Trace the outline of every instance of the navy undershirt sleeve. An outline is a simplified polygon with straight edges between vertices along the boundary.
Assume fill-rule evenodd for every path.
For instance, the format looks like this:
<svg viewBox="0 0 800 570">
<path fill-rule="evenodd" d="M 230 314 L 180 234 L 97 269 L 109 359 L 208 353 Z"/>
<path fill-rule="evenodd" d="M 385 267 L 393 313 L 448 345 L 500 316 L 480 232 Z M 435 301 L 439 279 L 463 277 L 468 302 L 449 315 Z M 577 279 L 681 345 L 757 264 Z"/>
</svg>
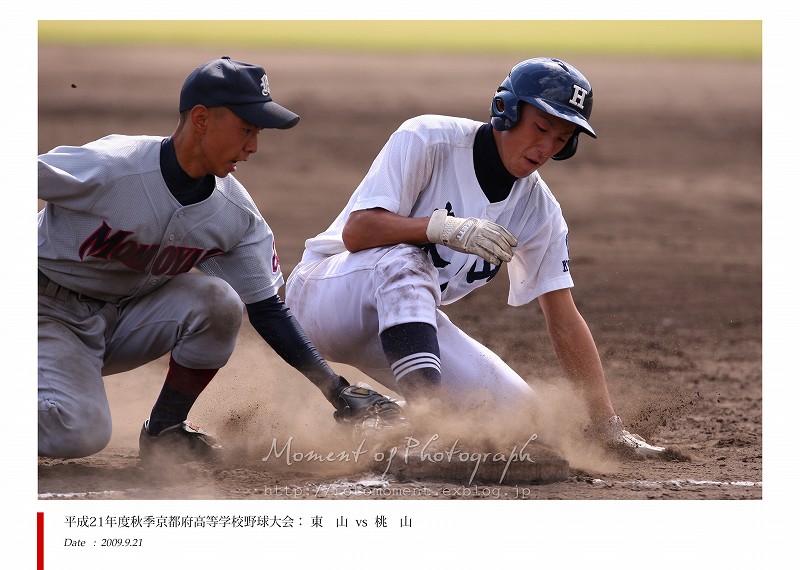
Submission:
<svg viewBox="0 0 800 570">
<path fill-rule="evenodd" d="M 317 350 L 278 294 L 265 300 L 246 305 L 249 318 L 253 327 L 281 358 L 312 381 L 334 405 L 341 390 L 348 385 L 346 381 L 333 371 Z"/>
</svg>

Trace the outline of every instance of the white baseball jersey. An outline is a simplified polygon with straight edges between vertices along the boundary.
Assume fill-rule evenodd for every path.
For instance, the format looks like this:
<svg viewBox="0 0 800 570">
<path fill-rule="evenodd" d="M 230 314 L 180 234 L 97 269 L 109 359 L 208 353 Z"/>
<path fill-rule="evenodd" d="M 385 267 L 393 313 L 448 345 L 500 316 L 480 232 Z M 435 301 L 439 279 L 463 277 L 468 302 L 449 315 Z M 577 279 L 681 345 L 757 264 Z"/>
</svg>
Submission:
<svg viewBox="0 0 800 570">
<path fill-rule="evenodd" d="M 357 210 L 381 208 L 406 217 L 429 217 L 435 209 L 445 208 L 457 217 L 475 217 L 493 221 L 503 226 L 519 239 L 508 267 L 510 280 L 509 305 L 522 305 L 547 292 L 574 286 L 569 269 L 568 230 L 560 206 L 538 173 L 516 181 L 508 197 L 502 202 L 490 203 L 476 179 L 473 162 L 473 146 L 476 133 L 482 123 L 468 119 L 429 115 L 409 119 L 390 137 L 344 209 L 326 231 L 307 241 L 302 262 L 310 262 L 346 251 L 342 238 L 342 230 L 350 213 Z M 490 280 L 500 269 L 476 255 L 457 252 L 445 246 L 423 245 L 438 270 L 442 304 L 452 303 Z"/>
<path fill-rule="evenodd" d="M 162 176 L 159 159 L 163 137 L 111 135 L 79 147 L 58 147 L 38 158 L 39 198 L 48 202 L 39 214 L 39 268 L 46 275 L 64 287 L 97 299 L 114 302 L 147 294 L 161 286 L 173 277 L 195 268 L 227 281 L 247 304 L 276 295 L 283 281 L 272 232 L 243 186 L 231 175 L 216 179 L 216 187 L 210 197 L 196 204 L 182 206 L 170 192 Z"/>
</svg>

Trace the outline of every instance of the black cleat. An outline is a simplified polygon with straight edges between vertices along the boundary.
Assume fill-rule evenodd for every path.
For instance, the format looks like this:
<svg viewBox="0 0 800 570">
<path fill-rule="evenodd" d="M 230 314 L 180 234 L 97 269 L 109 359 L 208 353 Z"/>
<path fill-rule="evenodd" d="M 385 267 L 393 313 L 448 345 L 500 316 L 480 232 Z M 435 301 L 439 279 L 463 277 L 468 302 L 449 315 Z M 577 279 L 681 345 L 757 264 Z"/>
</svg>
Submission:
<svg viewBox="0 0 800 570">
<path fill-rule="evenodd" d="M 139 457 L 143 464 L 154 465 L 161 461 L 174 464 L 188 463 L 194 461 L 213 461 L 218 460 L 222 447 L 216 440 L 197 426 L 186 421 L 162 430 L 158 435 L 152 435 L 147 432 L 149 420 L 145 421 L 139 436 Z"/>
</svg>

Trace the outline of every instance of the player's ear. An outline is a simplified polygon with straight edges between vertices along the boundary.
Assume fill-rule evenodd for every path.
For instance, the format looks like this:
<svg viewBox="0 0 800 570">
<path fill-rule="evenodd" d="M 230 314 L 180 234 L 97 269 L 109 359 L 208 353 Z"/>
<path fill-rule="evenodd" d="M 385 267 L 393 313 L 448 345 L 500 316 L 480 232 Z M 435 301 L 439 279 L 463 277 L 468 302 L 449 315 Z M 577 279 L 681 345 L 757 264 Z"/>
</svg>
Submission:
<svg viewBox="0 0 800 570">
<path fill-rule="evenodd" d="M 205 132 L 208 126 L 210 115 L 209 109 L 203 105 L 197 104 L 189 111 L 189 122 L 193 125 L 195 129 L 201 132 Z"/>
</svg>

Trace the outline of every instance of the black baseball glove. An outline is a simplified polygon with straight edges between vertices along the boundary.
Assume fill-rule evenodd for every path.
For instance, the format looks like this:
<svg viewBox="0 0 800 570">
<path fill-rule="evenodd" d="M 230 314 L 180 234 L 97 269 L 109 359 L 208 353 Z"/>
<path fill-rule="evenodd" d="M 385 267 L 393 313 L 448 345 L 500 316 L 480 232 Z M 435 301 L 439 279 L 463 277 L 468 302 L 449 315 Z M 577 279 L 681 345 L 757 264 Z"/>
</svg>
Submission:
<svg viewBox="0 0 800 570">
<path fill-rule="evenodd" d="M 391 428 L 407 425 L 407 421 L 403 414 L 402 409 L 397 402 L 363 385 L 346 386 L 340 393 L 335 404 L 337 408 L 333 415 L 337 422 L 355 424 L 361 429 L 377 430 L 387 427 Z"/>
</svg>

